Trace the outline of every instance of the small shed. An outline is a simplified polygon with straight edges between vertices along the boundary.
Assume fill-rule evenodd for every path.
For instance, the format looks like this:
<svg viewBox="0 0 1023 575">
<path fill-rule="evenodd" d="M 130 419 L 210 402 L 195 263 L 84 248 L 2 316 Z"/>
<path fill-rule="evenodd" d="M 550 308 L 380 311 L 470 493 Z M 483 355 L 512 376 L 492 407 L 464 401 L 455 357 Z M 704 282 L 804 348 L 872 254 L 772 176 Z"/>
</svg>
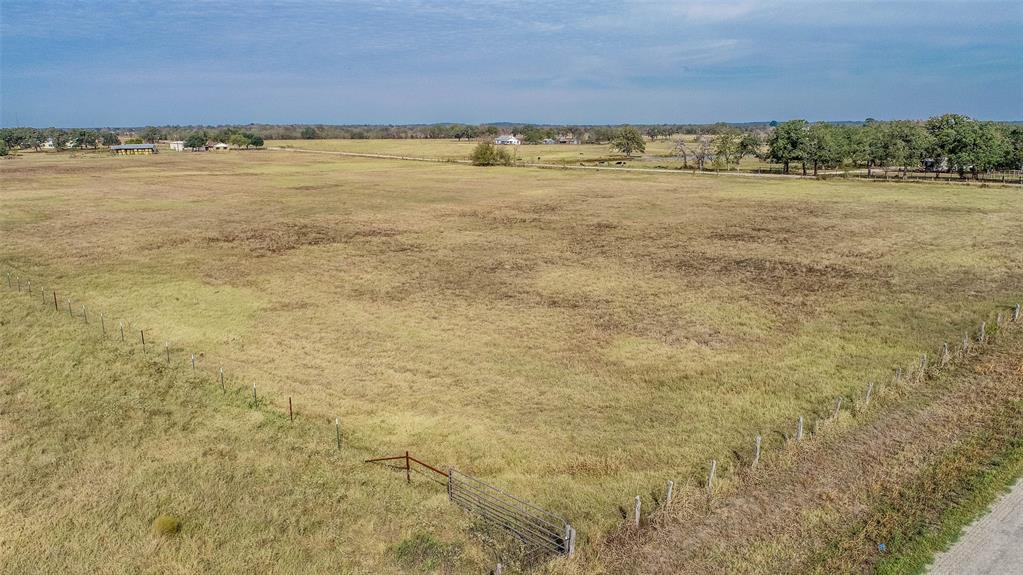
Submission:
<svg viewBox="0 0 1023 575">
<path fill-rule="evenodd" d="M 229 148 L 228 144 L 221 142 L 217 142 L 217 143 L 211 146 L 211 149 L 219 151 L 220 150 L 228 150 Z"/>
<path fill-rule="evenodd" d="M 120 155 L 148 155 L 157 153 L 157 149 L 155 144 L 127 144 L 123 145 L 119 145 L 111 146 L 110 149 L 112 153 Z"/>
<path fill-rule="evenodd" d="M 171 151 L 184 151 L 184 141 L 170 141 L 169 144 Z"/>
</svg>

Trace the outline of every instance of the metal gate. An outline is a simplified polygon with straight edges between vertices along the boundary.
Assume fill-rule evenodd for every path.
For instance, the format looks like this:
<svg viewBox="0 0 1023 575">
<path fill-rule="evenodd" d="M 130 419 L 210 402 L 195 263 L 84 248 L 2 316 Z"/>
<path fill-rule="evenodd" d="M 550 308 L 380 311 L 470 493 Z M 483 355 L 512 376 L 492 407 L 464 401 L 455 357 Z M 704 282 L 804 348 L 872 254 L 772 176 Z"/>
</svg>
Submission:
<svg viewBox="0 0 1023 575">
<path fill-rule="evenodd" d="M 447 487 L 449 499 L 457 505 L 484 518 L 490 524 L 516 538 L 525 546 L 538 551 L 572 556 L 575 545 L 575 530 L 566 520 L 486 483 L 453 469 L 449 469 Z"/>
<path fill-rule="evenodd" d="M 404 455 L 366 460 L 366 463 L 380 463 L 401 461 L 405 464 L 398 468 L 405 472 L 406 480 L 410 482 L 414 463 L 435 474 L 447 478 L 445 483 L 450 501 L 466 510 L 478 515 L 489 524 L 515 538 L 533 553 L 573 555 L 575 550 L 576 531 L 566 520 L 502 490 L 451 468 L 446 473 L 413 457 L 406 451 Z"/>
</svg>

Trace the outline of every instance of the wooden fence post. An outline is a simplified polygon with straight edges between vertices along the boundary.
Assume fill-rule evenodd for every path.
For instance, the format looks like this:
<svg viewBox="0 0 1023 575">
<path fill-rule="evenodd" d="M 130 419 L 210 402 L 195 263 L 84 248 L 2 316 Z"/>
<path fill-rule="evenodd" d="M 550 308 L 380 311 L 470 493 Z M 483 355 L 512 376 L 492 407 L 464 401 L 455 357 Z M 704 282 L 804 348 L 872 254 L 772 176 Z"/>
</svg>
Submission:
<svg viewBox="0 0 1023 575">
<path fill-rule="evenodd" d="M 803 438 L 804 419 L 803 416 L 799 416 L 797 421 L 796 434 L 796 440 L 800 442 Z"/>
<path fill-rule="evenodd" d="M 119 321 L 120 333 L 120 337 L 122 344 L 125 340 L 124 331 L 124 325 L 122 320 L 120 323 Z"/>
<path fill-rule="evenodd" d="M 289 415 L 289 419 L 292 423 L 294 419 L 293 416 L 293 412 L 292 397 L 290 396 L 288 397 Z"/>
<path fill-rule="evenodd" d="M 144 334 L 144 330 L 140 330 L 142 350 L 144 354 L 146 351 Z"/>
<path fill-rule="evenodd" d="M 67 303 L 67 307 L 69 314 L 70 317 L 73 317 L 73 313 L 71 305 L 71 301 L 69 298 L 66 303 Z"/>
<path fill-rule="evenodd" d="M 89 323 L 88 321 L 87 310 L 85 305 L 83 303 L 82 309 L 82 313 L 84 321 L 87 325 Z"/>
<path fill-rule="evenodd" d="M 758 434 L 755 439 L 755 452 L 751 467 L 753 468 L 757 467 L 761 456 L 762 436 Z"/>
<path fill-rule="evenodd" d="M 407 483 L 411 484 L 410 469 L 410 458 L 409 451 L 405 450 L 405 467 Z"/>
<path fill-rule="evenodd" d="M 253 402 L 256 403 L 258 402 L 256 391 L 256 385 L 257 384 L 253 383 L 252 388 Z"/>
<path fill-rule="evenodd" d="M 53 299 L 55 311 L 57 311 L 59 312 L 58 302 L 57 301 L 56 293 L 57 292 L 53 291 Z"/>
<path fill-rule="evenodd" d="M 713 492 L 713 485 L 716 469 L 717 464 L 716 460 L 712 460 L 707 482 L 707 492 L 708 496 L 712 496 Z"/>
<path fill-rule="evenodd" d="M 340 450 L 341 448 L 341 437 L 340 428 L 339 417 L 335 419 L 337 449 Z"/>
<path fill-rule="evenodd" d="M 191 367 L 193 371 L 196 369 L 195 360 L 195 356 L 193 352 L 191 355 Z"/>
<path fill-rule="evenodd" d="M 105 319 L 103 314 L 102 313 L 100 317 L 101 319 L 101 329 L 104 336 L 106 335 L 105 324 Z"/>
<path fill-rule="evenodd" d="M 986 339 L 986 322 L 981 322 L 979 330 L 978 342 L 984 343 Z"/>
<path fill-rule="evenodd" d="M 226 389 L 224 381 L 224 371 L 222 367 L 220 367 L 219 372 L 219 378 L 222 389 L 222 391 L 226 391 Z"/>
<path fill-rule="evenodd" d="M 674 483 L 672 480 L 668 480 L 667 483 L 666 490 L 665 507 L 667 507 L 671 504 L 673 497 L 673 491 Z"/>
<path fill-rule="evenodd" d="M 170 359 L 169 342 L 165 342 L 165 348 L 166 362 L 169 366 L 171 360 Z"/>
<path fill-rule="evenodd" d="M 1021 306 L 1018 302 L 1014 307 L 1012 317 L 1012 321 L 1016 321 L 1020 318 L 1021 310 Z"/>
</svg>

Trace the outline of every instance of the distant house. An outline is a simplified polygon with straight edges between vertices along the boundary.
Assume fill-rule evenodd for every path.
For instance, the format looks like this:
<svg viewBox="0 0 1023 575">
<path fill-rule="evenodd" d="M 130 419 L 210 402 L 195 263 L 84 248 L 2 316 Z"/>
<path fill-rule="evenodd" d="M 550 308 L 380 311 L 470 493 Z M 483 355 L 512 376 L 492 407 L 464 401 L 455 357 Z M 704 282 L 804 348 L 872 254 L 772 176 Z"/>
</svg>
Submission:
<svg viewBox="0 0 1023 575">
<path fill-rule="evenodd" d="M 55 149 L 55 146 L 52 138 L 48 138 L 47 140 L 43 142 L 40 146 L 40 148 L 46 150 L 50 150 Z"/>
<path fill-rule="evenodd" d="M 577 145 L 581 142 L 571 134 L 567 135 L 559 135 L 557 139 L 557 143 L 562 144 L 570 144 Z"/>
<path fill-rule="evenodd" d="M 157 153 L 157 148 L 155 144 L 126 144 L 122 145 L 111 146 L 110 149 L 112 153 L 120 155 L 149 155 Z"/>
<path fill-rule="evenodd" d="M 171 151 L 184 151 L 184 141 L 170 141 L 169 144 Z"/>
<path fill-rule="evenodd" d="M 224 150 L 228 150 L 229 148 L 228 144 L 221 142 L 217 142 L 211 146 L 207 145 L 208 149 L 217 150 L 215 151 Z"/>
<path fill-rule="evenodd" d="M 927 158 L 922 160 L 922 166 L 925 171 L 948 171 L 948 159 L 943 157 L 941 158 Z"/>
<path fill-rule="evenodd" d="M 548 145 L 556 144 L 557 143 L 555 139 L 549 138 L 544 138 L 542 142 L 543 144 Z"/>
<path fill-rule="evenodd" d="M 520 140 L 513 135 L 508 134 L 506 135 L 502 135 L 495 139 L 495 144 L 500 145 L 520 145 Z"/>
</svg>

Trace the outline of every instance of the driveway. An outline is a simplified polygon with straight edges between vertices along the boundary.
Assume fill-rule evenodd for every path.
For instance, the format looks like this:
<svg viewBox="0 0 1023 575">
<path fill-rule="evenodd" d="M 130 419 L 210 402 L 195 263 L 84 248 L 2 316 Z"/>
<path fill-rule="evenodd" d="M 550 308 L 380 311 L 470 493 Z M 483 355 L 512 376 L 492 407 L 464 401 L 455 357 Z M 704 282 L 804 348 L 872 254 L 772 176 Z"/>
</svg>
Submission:
<svg viewBox="0 0 1023 575">
<path fill-rule="evenodd" d="M 938 554 L 928 572 L 932 575 L 994 575 L 1023 573 L 1023 478 L 1015 484 L 1010 492 L 995 502 L 990 513 L 976 521 L 965 529 L 960 538 L 948 551 Z"/>
</svg>

